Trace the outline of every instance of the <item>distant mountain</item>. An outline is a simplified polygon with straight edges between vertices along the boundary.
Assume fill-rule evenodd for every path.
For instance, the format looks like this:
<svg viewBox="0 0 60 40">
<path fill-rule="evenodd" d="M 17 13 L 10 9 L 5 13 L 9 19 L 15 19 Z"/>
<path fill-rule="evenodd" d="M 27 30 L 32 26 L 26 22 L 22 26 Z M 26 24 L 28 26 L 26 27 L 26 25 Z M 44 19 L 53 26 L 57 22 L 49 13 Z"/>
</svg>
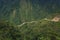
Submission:
<svg viewBox="0 0 60 40">
<path fill-rule="evenodd" d="M 60 13 L 60 0 L 12 0 L 14 1 L 10 0 L 5 0 L 7 1 L 3 0 L 0 0 L 0 19 L 3 20 L 9 20 L 7 21 L 12 22 L 18 24 L 25 22 L 34 21 L 39 20 L 45 18 L 50 18 L 51 16 L 52 15 L 58 13 Z"/>
</svg>

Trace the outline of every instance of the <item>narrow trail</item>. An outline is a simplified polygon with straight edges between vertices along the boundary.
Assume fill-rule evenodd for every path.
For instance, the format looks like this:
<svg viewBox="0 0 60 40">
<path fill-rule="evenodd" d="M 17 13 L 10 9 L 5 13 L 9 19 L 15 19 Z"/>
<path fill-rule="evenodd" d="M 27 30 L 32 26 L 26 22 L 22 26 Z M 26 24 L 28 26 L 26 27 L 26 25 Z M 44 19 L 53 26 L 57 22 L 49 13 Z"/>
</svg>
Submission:
<svg viewBox="0 0 60 40">
<path fill-rule="evenodd" d="M 39 21 L 32 21 L 30 22 L 23 22 L 22 24 L 18 25 L 18 27 L 23 26 L 25 24 L 37 22 Z"/>
<path fill-rule="evenodd" d="M 24 24 L 33 23 L 39 22 L 40 20 L 38 21 L 34 21 L 28 22 L 24 22 L 21 24 L 17 26 L 20 27 L 24 25 Z M 53 19 L 49 20 L 51 19 L 49 19 L 44 19 L 44 20 L 49 21 L 56 22 L 51 20 Z"/>
</svg>

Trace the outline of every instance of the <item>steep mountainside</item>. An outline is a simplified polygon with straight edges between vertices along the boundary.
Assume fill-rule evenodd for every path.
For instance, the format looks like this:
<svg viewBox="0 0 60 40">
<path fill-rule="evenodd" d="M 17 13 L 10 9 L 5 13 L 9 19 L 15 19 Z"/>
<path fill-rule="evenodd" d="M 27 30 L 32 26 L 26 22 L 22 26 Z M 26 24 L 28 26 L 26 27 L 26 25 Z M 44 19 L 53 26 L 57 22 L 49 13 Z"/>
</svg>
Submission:
<svg viewBox="0 0 60 40">
<path fill-rule="evenodd" d="M 60 0 L 0 0 L 0 40 L 60 40 L 60 16 L 57 15 L 60 15 Z"/>
<path fill-rule="evenodd" d="M 51 15 L 58 13 L 60 13 L 60 0 L 45 0 L 47 1 L 43 0 L 5 0 L 7 1 L 3 0 L 0 0 L 0 19 L 3 20 L 8 20 L 10 22 L 17 23 L 15 24 L 20 24 L 24 22 L 28 22 L 26 21 L 30 22 L 28 21 L 34 21 L 39 20 L 45 18 L 51 18 Z"/>
</svg>

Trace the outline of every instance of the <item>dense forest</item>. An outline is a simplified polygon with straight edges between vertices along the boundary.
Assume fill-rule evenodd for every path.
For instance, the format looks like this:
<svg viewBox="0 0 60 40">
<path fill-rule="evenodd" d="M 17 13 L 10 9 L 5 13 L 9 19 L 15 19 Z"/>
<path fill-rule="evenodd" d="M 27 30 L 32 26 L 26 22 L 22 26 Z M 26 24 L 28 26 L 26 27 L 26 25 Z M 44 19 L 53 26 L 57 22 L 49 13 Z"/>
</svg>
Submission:
<svg viewBox="0 0 60 40">
<path fill-rule="evenodd" d="M 60 40 L 60 0 L 0 0 L 0 40 Z"/>
</svg>

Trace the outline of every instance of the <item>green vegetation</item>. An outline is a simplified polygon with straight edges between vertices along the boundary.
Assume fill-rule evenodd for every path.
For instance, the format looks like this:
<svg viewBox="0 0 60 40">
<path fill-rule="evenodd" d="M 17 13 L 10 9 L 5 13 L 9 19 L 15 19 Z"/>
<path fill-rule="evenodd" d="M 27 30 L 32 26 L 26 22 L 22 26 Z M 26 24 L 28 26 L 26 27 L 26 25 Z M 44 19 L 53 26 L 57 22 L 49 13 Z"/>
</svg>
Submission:
<svg viewBox="0 0 60 40">
<path fill-rule="evenodd" d="M 53 22 L 44 20 L 40 20 L 42 21 L 39 21 L 31 23 L 27 23 L 19 27 L 16 25 L 15 27 L 15 25 L 8 22 L 5 22 L 1 21 L 0 24 L 0 40 L 60 40 L 60 22 Z"/>
<path fill-rule="evenodd" d="M 0 0 L 0 40 L 60 40 L 60 22 L 54 22 L 50 20 L 53 19 L 55 16 L 60 15 L 60 0 L 59 1 L 55 0 L 46 0 L 48 1 L 44 0 Z"/>
</svg>

